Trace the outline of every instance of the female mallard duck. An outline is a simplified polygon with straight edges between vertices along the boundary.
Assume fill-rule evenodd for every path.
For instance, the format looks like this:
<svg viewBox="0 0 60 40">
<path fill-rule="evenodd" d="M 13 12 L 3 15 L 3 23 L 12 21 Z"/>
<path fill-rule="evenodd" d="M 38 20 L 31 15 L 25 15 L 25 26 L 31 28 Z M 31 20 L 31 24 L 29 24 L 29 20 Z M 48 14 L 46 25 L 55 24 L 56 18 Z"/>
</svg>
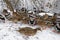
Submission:
<svg viewBox="0 0 60 40">
<path fill-rule="evenodd" d="M 21 30 L 17 30 L 22 34 L 23 34 L 27 36 L 32 36 L 36 34 L 37 30 L 42 30 L 39 28 L 34 29 L 27 27 L 23 28 L 19 29 Z"/>
</svg>

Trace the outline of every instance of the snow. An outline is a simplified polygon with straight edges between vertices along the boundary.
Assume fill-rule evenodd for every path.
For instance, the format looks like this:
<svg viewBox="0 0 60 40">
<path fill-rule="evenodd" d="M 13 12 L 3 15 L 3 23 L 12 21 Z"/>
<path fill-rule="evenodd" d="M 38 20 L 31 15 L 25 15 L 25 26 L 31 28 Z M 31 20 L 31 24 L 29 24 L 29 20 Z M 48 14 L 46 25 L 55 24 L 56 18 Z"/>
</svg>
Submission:
<svg viewBox="0 0 60 40">
<path fill-rule="evenodd" d="M 32 13 L 32 11 L 28 11 L 28 13 Z"/>
<path fill-rule="evenodd" d="M 40 17 L 41 16 L 45 15 L 45 13 L 39 13 Z"/>
<path fill-rule="evenodd" d="M 41 16 L 42 16 L 46 14 L 50 16 L 53 16 L 55 14 L 53 13 L 42 13 L 44 12 L 38 14 Z"/>
<path fill-rule="evenodd" d="M 29 26 L 30 28 L 30 25 L 18 23 L 18 24 L 10 22 L 5 22 L 7 23 L 0 23 L 0 40 L 59 40 L 60 38 L 60 34 L 57 34 L 53 32 L 52 31 L 51 27 L 50 29 L 43 30 L 41 33 L 41 31 L 37 31 L 36 35 L 32 36 L 30 36 L 27 38 L 22 35 L 18 32 L 16 30 L 20 29 L 19 28 L 20 26 L 20 28 Z M 38 26 L 34 26 L 32 27 L 31 25 L 32 29 L 33 28 Z"/>
<path fill-rule="evenodd" d="M 54 16 L 54 13 L 45 13 L 48 14 L 50 16 Z"/>
<path fill-rule="evenodd" d="M 51 28 L 49 28 L 45 30 L 42 30 L 42 32 L 40 31 L 37 32 L 36 35 L 33 36 L 30 36 L 28 38 L 22 35 L 18 32 L 17 31 L 19 28 L 23 28 L 23 27 L 31 27 L 32 28 L 40 27 L 35 25 L 35 26 L 32 26 L 27 24 L 23 24 L 21 22 L 16 24 L 16 23 L 14 23 L 6 20 L 5 23 L 0 22 L 0 40 L 59 40 L 60 39 L 60 34 L 57 34 L 57 33 L 52 32 L 52 30 L 53 28 L 51 29 Z M 37 9 L 40 8 L 40 4 L 38 4 L 38 2 L 37 2 L 37 6 L 35 5 L 36 4 L 36 1 L 35 4 L 33 2 L 31 2 L 32 0 L 31 1 L 30 0 L 25 0 L 25 1 L 23 0 L 23 1 L 21 0 L 18 2 L 19 3 L 16 9 L 21 9 L 23 6 L 22 4 L 25 4 L 24 6 L 27 7 L 28 10 L 33 10 L 33 6 L 38 7 Z M 46 0 L 45 1 L 43 0 L 43 2 L 41 2 L 41 4 L 44 8 L 43 10 L 49 11 L 51 9 L 45 6 L 46 3 L 49 2 L 49 1 Z M 0 0 L 0 14 L 4 8 L 6 8 L 6 6 L 2 0 Z M 43 15 L 45 15 L 45 13 L 39 13 L 39 15 L 43 16 Z M 56 10 L 60 11 L 60 10 L 58 10 L 59 7 L 57 7 L 57 9 L 56 8 L 53 8 L 56 9 L 55 12 L 57 12 Z M 51 0 L 51 3 L 55 3 Z M 49 13 L 49 15 L 54 15 Z M 38 0 L 39 2 L 42 1 L 42 0 L 40 0 L 40 1 Z M 10 12 L 10 10 L 7 11 Z M 21 4 L 21 6 L 19 6 Z M 27 6 L 26 4 L 28 4 Z M 33 4 L 31 5 L 31 4 Z M 3 6 L 5 6 L 3 7 Z M 13 13 L 11 12 L 11 13 Z M 59 0 L 58 0 L 59 1 Z M 2 2 L 1 1 L 2 1 Z M 20 1 L 21 1 L 21 2 Z M 30 3 L 29 2 L 30 2 Z M 53 11 L 54 11 L 54 10 Z M 48 13 L 47 13 L 48 14 Z"/>
</svg>

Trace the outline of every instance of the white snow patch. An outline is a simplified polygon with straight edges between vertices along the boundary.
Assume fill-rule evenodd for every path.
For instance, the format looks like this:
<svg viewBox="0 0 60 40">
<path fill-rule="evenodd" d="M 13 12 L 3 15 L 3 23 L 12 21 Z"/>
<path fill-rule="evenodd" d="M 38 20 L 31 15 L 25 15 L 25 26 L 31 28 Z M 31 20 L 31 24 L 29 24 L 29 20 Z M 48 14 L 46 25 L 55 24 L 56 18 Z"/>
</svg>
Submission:
<svg viewBox="0 0 60 40">
<path fill-rule="evenodd" d="M 42 16 L 46 14 L 50 16 L 54 16 L 54 13 L 39 13 L 40 16 Z"/>
<path fill-rule="evenodd" d="M 42 16 L 46 14 L 47 13 L 39 13 L 40 16 Z"/>
<path fill-rule="evenodd" d="M 45 13 L 48 14 L 50 16 L 54 16 L 54 13 Z"/>
<path fill-rule="evenodd" d="M 22 24 L 22 26 L 20 22 L 20 24 L 13 23 L 11 22 L 7 22 L 5 23 L 0 23 L 0 40 L 59 40 L 60 38 L 60 34 L 57 34 L 53 33 L 51 29 L 47 29 L 42 31 L 41 33 L 41 31 L 37 31 L 36 35 L 32 36 L 27 37 L 29 38 L 24 38 L 24 36 L 20 34 L 20 33 L 15 30 L 18 30 L 20 26 L 20 28 L 24 27 L 28 27 L 29 26 L 30 28 L 30 26 L 26 24 Z M 34 28 L 38 26 L 32 26 L 34 27 L 31 26 L 31 28 Z"/>
</svg>

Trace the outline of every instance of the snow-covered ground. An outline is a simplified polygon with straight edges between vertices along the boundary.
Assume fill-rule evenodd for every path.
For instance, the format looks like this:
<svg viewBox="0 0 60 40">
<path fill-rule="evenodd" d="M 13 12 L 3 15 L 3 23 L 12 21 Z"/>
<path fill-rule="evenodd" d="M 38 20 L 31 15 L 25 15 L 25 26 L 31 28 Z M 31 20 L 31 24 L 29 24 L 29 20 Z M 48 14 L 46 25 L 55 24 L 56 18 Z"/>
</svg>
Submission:
<svg viewBox="0 0 60 40">
<path fill-rule="evenodd" d="M 53 28 L 51 28 L 44 30 L 42 32 L 40 31 L 37 32 L 36 35 L 33 36 L 30 36 L 27 38 L 22 35 L 20 33 L 15 30 L 18 30 L 19 28 L 22 28 L 22 27 L 32 27 L 33 28 L 37 27 L 37 26 L 33 26 L 34 27 L 25 24 L 19 23 L 17 25 L 16 23 L 8 22 L 7 20 L 6 23 L 0 23 L 0 40 L 60 40 L 60 34 L 57 34 L 57 33 L 52 32 L 52 30 Z M 47 11 L 52 10 L 53 12 L 56 12 L 59 13 L 60 12 L 60 0 L 57 1 L 57 4 L 58 4 L 57 8 L 55 7 L 54 8 L 51 8 L 51 9 L 48 7 L 45 6 L 45 4 L 46 4 L 49 2 L 53 5 L 54 3 L 56 3 L 55 1 L 57 0 L 50 0 L 50 1 L 47 1 L 47 0 L 38 0 L 39 2 L 44 1 L 42 2 L 41 6 L 43 6 L 44 8 L 43 10 Z M 21 0 L 20 1 L 21 1 L 21 6 L 23 6 L 22 3 L 24 4 L 24 5 L 27 9 L 29 9 L 29 10 L 34 10 L 32 9 L 34 5 L 34 7 L 36 7 L 36 5 L 35 6 L 33 2 L 31 2 L 32 0 L 30 1 L 29 0 L 21 1 Z M 3 0 L 0 0 L 0 14 L 4 8 L 6 8 L 6 6 L 5 3 L 3 2 Z M 36 0 L 35 4 L 37 3 L 38 6 L 37 7 L 39 7 L 37 9 L 40 8 L 40 6 Z M 16 9 L 22 8 L 20 6 L 17 6 L 17 8 Z M 20 3 L 19 1 L 18 3 Z M 26 4 L 28 4 L 27 6 Z M 30 2 L 30 3 L 29 2 Z M 19 4 L 18 4 L 19 5 Z M 31 5 L 32 4 L 32 5 Z"/>
<path fill-rule="evenodd" d="M 28 38 L 25 37 L 22 35 L 19 32 L 15 31 L 18 30 L 19 27 L 21 28 L 21 27 L 28 27 L 29 26 L 30 27 L 29 25 L 26 25 L 26 24 L 21 24 L 21 23 L 16 24 L 16 23 L 12 23 L 12 22 L 0 23 L 0 40 L 59 40 L 60 39 L 60 34 L 56 34 L 56 33 L 52 32 L 52 29 L 46 29 L 46 30 L 44 30 L 41 32 L 41 31 L 37 31 L 36 35 L 33 36 L 29 36 Z M 38 26 L 33 26 L 33 28 Z M 32 27 L 32 26 L 31 27 Z"/>
</svg>

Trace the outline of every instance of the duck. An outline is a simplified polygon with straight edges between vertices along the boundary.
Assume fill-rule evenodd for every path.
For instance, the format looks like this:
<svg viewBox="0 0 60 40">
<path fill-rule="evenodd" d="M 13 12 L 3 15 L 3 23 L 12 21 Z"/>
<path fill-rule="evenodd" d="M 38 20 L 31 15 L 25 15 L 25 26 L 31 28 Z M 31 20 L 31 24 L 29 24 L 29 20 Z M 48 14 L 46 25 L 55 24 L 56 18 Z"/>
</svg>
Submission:
<svg viewBox="0 0 60 40">
<path fill-rule="evenodd" d="M 7 19 L 10 21 L 17 22 L 21 20 L 23 18 L 21 16 L 16 13 L 18 12 L 13 12 L 13 17 L 12 15 L 10 19 Z"/>
<path fill-rule="evenodd" d="M 0 14 L 0 19 L 3 20 L 5 20 L 5 18 L 1 15 Z"/>
<path fill-rule="evenodd" d="M 56 27 L 59 32 L 60 32 L 60 24 L 57 24 Z"/>
<path fill-rule="evenodd" d="M 17 31 L 20 33 L 27 36 L 34 36 L 37 32 L 39 29 L 41 32 L 41 28 L 31 29 L 33 28 L 27 27 L 23 27 L 25 28 L 21 28 Z"/>
</svg>

